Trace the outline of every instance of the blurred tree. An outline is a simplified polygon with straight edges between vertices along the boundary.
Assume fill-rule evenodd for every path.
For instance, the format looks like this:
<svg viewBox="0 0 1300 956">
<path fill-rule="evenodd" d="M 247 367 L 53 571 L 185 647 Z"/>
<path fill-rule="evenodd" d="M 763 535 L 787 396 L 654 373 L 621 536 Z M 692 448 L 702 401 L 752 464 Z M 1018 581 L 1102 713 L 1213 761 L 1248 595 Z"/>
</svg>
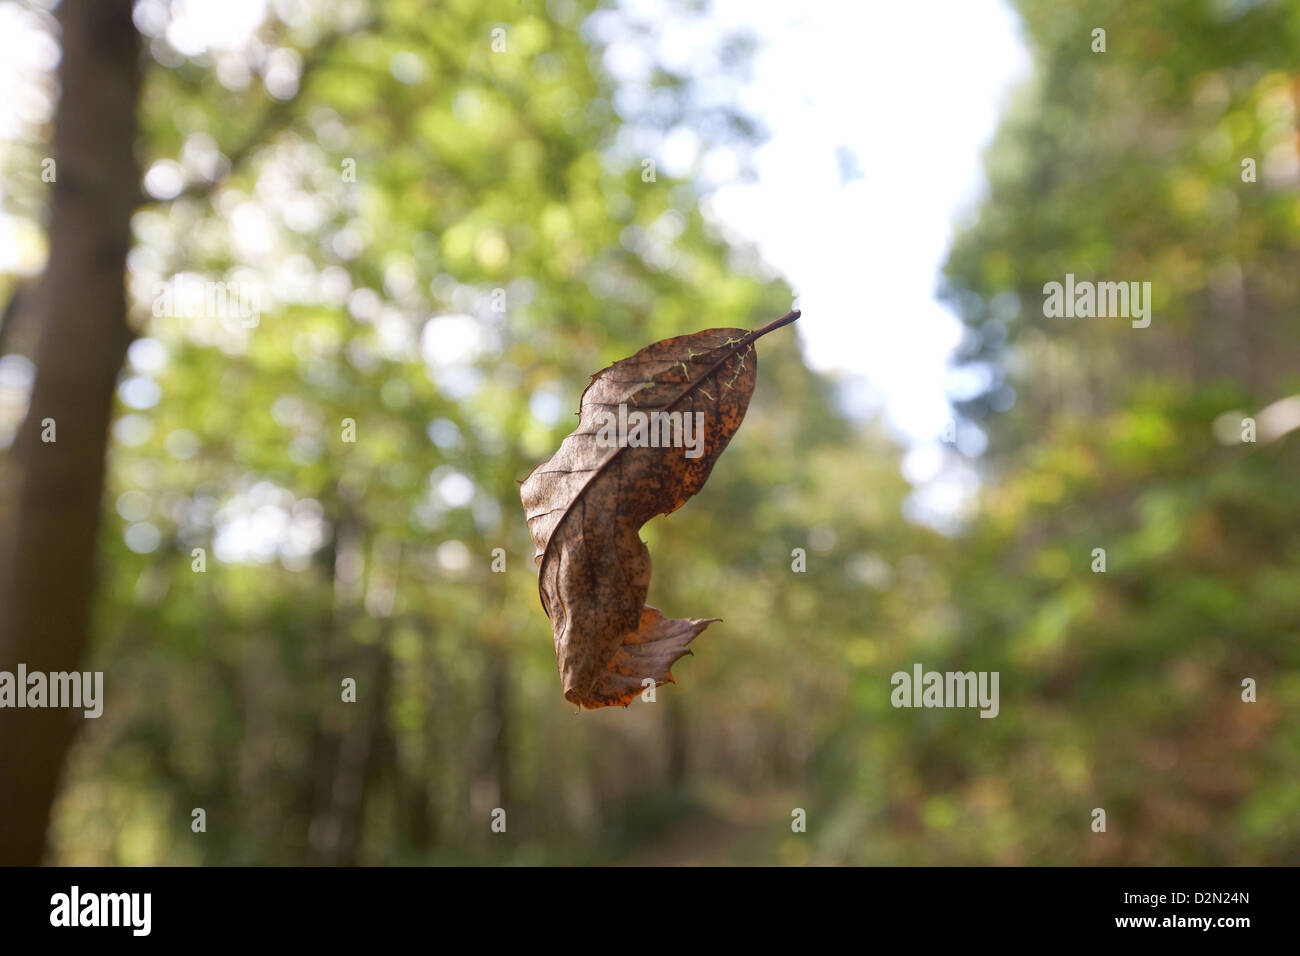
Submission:
<svg viewBox="0 0 1300 956">
<path fill-rule="evenodd" d="M 140 47 L 131 19 L 131 0 L 69 1 L 58 12 L 63 51 L 59 71 L 61 95 L 53 133 L 54 181 L 50 206 L 48 264 L 37 288 L 16 305 L 40 326 L 35 377 L 28 409 L 0 476 L 0 670 L 16 673 L 21 662 L 31 671 L 50 673 L 82 670 L 90 616 L 93 572 L 113 390 L 129 339 L 124 291 L 126 259 L 139 174 L 134 154 Z M 0 722 L 0 765 L 10 769 L 0 795 L 0 863 L 34 865 L 41 859 L 51 801 L 77 719 L 58 709 L 9 710 Z"/>
<path fill-rule="evenodd" d="M 945 792 L 1005 835 L 998 853 L 1008 862 L 1281 863 L 1297 859 L 1300 789 L 1285 768 L 1296 753 L 1300 691 L 1293 679 L 1300 628 L 1298 446 L 1277 412 L 1254 444 L 1242 442 L 1244 419 L 1300 390 L 1297 258 L 1300 252 L 1296 107 L 1300 11 L 1292 4 L 1055 2 L 1018 2 L 1038 57 L 1037 77 L 1013 108 L 988 155 L 990 197 L 953 248 L 947 270 L 950 300 L 969 327 L 960 357 L 981 387 L 965 397 L 964 410 L 990 434 L 982 508 L 952 569 L 961 640 L 998 660 L 1021 705 L 1003 717 L 986 747 L 944 753 Z M 1045 315 L 1046 282 L 1149 281 L 1153 299 L 1150 327 L 1136 329 L 1127 317 L 1059 318 Z M 1085 825 L 1094 805 L 1109 809 L 1110 832 L 1093 836 Z M 1269 689 L 1253 704 L 1241 700 L 1246 677 Z M 1096 26 L 1107 29 L 1107 52 L 1092 53 L 1089 37 Z M 966 859 L 963 840 L 937 859 Z M 1243 173 L 1247 157 L 1259 161 L 1258 181 Z"/>
<path fill-rule="evenodd" d="M 1283 4 L 1019 0 L 1039 65 L 988 154 L 990 193 L 951 251 L 946 291 L 963 321 L 961 428 L 988 434 L 979 507 L 951 539 L 903 520 L 909 487 L 881 424 L 846 420 L 831 382 L 809 372 L 792 338 L 760 344 L 762 373 L 748 418 L 701 494 L 675 516 L 645 527 L 656 566 L 649 602 L 681 614 L 720 613 L 652 704 L 578 715 L 563 701 L 516 483 L 567 434 L 588 375 L 653 340 L 712 326 L 753 326 L 787 310 L 791 293 L 707 224 L 697 187 L 656 165 L 658 144 L 680 129 L 744 157 L 762 130 L 714 94 L 744 70 L 745 37 L 724 38 L 701 76 L 649 67 L 642 82 L 614 79 L 605 65 L 660 27 L 596 2 L 276 2 L 250 20 L 205 21 L 198 6 L 136 0 L 133 17 L 147 52 L 134 171 L 97 229 L 121 228 L 132 206 L 125 324 L 138 333 L 116 385 L 90 667 L 106 671 L 106 711 L 77 737 L 54 808 L 51 858 L 64 863 L 829 862 L 912 863 L 1293 862 L 1300 791 L 1296 782 L 1297 460 L 1287 397 L 1297 394 L 1296 11 Z M 1000 670 L 1003 701 L 996 721 L 962 710 L 894 710 L 889 676 L 920 661 L 927 669 Z M 1152 324 L 1043 316 L 1043 285 L 1069 274 L 1095 281 L 1151 281 Z M 115 362 L 126 342 L 82 335 L 55 350 L 49 299 L 33 298 L 53 358 L 22 317 L 5 335 L 0 363 L 31 355 L 39 369 L 29 417 L 39 417 L 46 363 Z M 44 221 L 46 129 L 5 151 L 7 215 Z M 89 487 L 40 520 L 82 522 L 13 553 L 68 561 L 101 495 Z M 0 617 L 59 595 L 58 621 L 72 620 L 81 577 L 19 561 L 35 591 Z M 51 750 L 44 791 L 8 774 L 1 791 L 35 821 L 59 765 Z M 59 253 L 63 163 L 48 230 L 51 275 Z M 39 851 L 39 821 L 4 836 L 26 858 Z M 92 439 L 67 449 L 61 441 L 36 452 L 98 462 Z M 31 453 L 31 424 L 3 455 L 11 474 Z M 33 766 L 23 738 L 10 734 L 2 766 Z M 128 137 L 85 161 L 124 162 Z M 1260 424 L 1255 444 L 1232 440 L 1248 415 Z M 1110 833 L 1089 831 L 1094 806 L 1109 810 Z M 104 319 L 111 294 L 71 317 Z M 1258 680 L 1259 703 L 1240 702 L 1243 678 Z M 50 623 L 23 628 L 32 655 Z M 1107 53 L 1091 52 L 1091 30 L 1108 29 Z M 131 129 L 101 109 L 92 128 Z M 808 812 L 808 833 L 790 831 L 794 808 Z M 1258 182 L 1241 179 L 1245 157 L 1258 159 Z M 87 272 L 58 290 L 84 296 Z"/>
</svg>

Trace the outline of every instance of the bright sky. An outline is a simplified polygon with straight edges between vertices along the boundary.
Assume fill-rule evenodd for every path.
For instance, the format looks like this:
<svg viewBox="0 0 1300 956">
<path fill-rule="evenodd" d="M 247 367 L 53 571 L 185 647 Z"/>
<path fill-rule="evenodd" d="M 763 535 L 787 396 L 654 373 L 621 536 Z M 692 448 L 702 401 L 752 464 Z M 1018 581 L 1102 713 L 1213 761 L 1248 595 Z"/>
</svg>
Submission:
<svg viewBox="0 0 1300 956">
<path fill-rule="evenodd" d="M 671 69 L 697 75 L 716 52 L 721 31 L 748 28 L 761 41 L 750 84 L 738 92 L 729 78 L 703 95 L 735 102 L 762 121 L 770 137 L 755 155 L 756 182 L 721 185 L 706 199 L 706 211 L 725 233 L 757 247 L 766 265 L 791 283 L 804 314 L 796 326 L 811 366 L 843 379 L 853 411 L 883 411 L 891 431 L 909 447 L 902 472 L 916 488 L 907 510 L 913 519 L 950 528 L 979 483 L 964 459 L 940 441 L 952 415 L 947 399 L 950 355 L 961 337 L 961 324 L 935 297 L 940 270 L 961 215 L 974 209 L 983 189 L 982 158 L 1012 89 L 1029 75 L 1030 63 L 1014 12 L 1000 0 L 714 0 L 710 18 L 680 18 L 673 0 L 622 0 L 620 8 L 636 21 L 651 24 L 659 39 L 653 53 Z M 689 133 L 649 131 L 638 136 L 636 146 L 658 156 L 669 174 L 688 174 L 700 146 Z M 618 76 L 642 80 L 649 62 L 636 42 L 621 39 L 616 25 L 597 32 L 611 44 L 605 63 Z M 955 442 L 964 454 L 980 454 L 986 441 L 978 427 L 963 423 Z M 709 182 L 713 167 L 707 154 L 696 173 Z"/>
<path fill-rule="evenodd" d="M 864 375 L 882 396 L 890 423 L 912 443 L 939 438 L 950 416 L 945 390 L 948 356 L 960 337 L 960 323 L 933 298 L 958 214 L 974 206 L 982 187 L 981 152 L 991 138 L 1009 89 L 1029 72 L 1015 14 L 1000 0 L 873 0 L 869 2 L 716 0 L 717 20 L 729 26 L 750 26 L 763 40 L 753 83 L 741 98 L 772 134 L 756 156 L 758 182 L 721 188 L 710 202 L 714 216 L 739 236 L 757 244 L 767 262 L 791 282 L 805 315 L 797 325 L 813 367 Z M 656 0 L 627 0 L 630 8 L 654 7 Z"/>
</svg>

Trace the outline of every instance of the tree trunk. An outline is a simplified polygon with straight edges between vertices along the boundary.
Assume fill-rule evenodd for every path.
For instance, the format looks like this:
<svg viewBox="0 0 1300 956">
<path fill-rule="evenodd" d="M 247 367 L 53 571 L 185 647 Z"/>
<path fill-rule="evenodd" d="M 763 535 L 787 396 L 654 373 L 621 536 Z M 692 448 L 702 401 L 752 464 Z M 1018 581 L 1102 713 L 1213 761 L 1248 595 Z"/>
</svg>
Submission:
<svg viewBox="0 0 1300 956">
<path fill-rule="evenodd" d="M 7 531 L 0 543 L 0 670 L 15 673 L 20 661 L 31 671 L 82 671 L 87 643 L 98 523 L 113 391 L 130 337 L 126 321 L 125 262 L 131 238 L 130 221 L 140 190 L 134 150 L 141 71 L 139 39 L 132 22 L 132 0 L 64 0 L 57 12 L 63 36 L 59 76 L 62 93 L 54 124 L 55 171 L 49 232 L 49 260 L 33 301 L 24 304 L 41 328 L 30 408 L 10 453 L 0 489 L 0 527 Z M 50 811 L 64 758 L 82 712 L 44 708 L 0 710 L 0 864 L 37 864 L 41 861 Z M 105 674 L 106 706 L 113 707 L 113 676 Z M 52 420 L 54 441 L 45 441 Z"/>
</svg>

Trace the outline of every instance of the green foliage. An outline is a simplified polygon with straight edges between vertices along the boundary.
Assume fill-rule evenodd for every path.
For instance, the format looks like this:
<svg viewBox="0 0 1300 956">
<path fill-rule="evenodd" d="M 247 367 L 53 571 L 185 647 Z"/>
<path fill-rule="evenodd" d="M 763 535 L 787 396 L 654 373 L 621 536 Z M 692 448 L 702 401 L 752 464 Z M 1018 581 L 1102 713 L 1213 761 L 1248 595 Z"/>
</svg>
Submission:
<svg viewBox="0 0 1300 956">
<path fill-rule="evenodd" d="M 229 62 L 162 51 L 147 76 L 140 145 L 145 163 L 178 159 L 192 182 L 179 196 L 142 207 L 131 265 L 137 343 L 125 376 L 108 479 L 93 667 L 107 672 L 110 706 L 79 735 L 56 811 L 57 860 L 77 864 L 750 862 L 755 863 L 1288 863 L 1300 847 L 1299 723 L 1300 511 L 1296 435 L 1225 446 L 1213 427 L 1295 393 L 1297 207 L 1293 174 L 1299 11 L 1287 4 L 1019 0 L 1038 74 L 1013 105 L 988 155 L 989 195 L 950 253 L 945 290 L 969 330 L 959 359 L 986 369 L 988 388 L 960 406 L 991 438 L 977 510 L 956 538 L 907 523 L 897 453 L 878 425 L 847 420 L 789 338 L 761 344 L 761 377 L 747 420 L 703 491 L 683 510 L 644 529 L 656 564 L 649 602 L 682 615 L 721 614 L 653 703 L 578 714 L 563 700 L 516 483 L 562 440 L 590 374 L 653 340 L 715 326 L 755 327 L 790 307 L 785 285 L 734 267 L 742 256 L 707 227 L 691 183 L 646 176 L 627 134 L 687 123 L 743 149 L 758 134 L 751 118 L 697 111 L 690 78 L 659 71 L 643 115 L 619 101 L 584 0 L 546 3 L 389 0 L 365 22 L 347 22 L 348 4 L 312 6 L 320 19 L 268 20 L 258 40 L 302 64 L 296 94 L 278 100 Z M 892 708 L 889 676 L 920 661 L 927 669 L 1000 671 L 1001 714 Z M 184 270 L 214 281 L 258 280 L 270 291 L 257 326 L 150 312 L 157 284 Z M 1043 317 L 1042 285 L 1064 276 L 1153 283 L 1153 323 Z M 133 399 L 129 379 L 157 382 L 158 402 Z M 1108 29 L 1108 52 L 1089 51 L 1092 27 Z M 1092 808 L 1108 810 L 1108 833 L 1089 832 Z M 808 810 L 808 834 L 790 832 L 792 808 Z M 507 810 L 508 838 L 489 829 L 495 807 Z M 1258 159 L 1260 182 L 1241 181 L 1243 157 Z M 1242 678 L 1258 681 L 1259 703 L 1241 703 Z M 746 41 L 734 38 L 727 62 L 741 69 Z M 357 680 L 357 703 L 340 702 L 343 678 Z M 207 810 L 207 833 L 190 832 L 194 807 Z M 806 549 L 807 573 L 791 572 L 792 549 Z"/>
<path fill-rule="evenodd" d="M 996 792 L 996 805 L 978 811 L 1009 834 L 997 857 L 1015 862 L 1282 863 L 1296 860 L 1296 788 L 1286 780 L 1297 745 L 1296 620 L 1297 444 L 1293 435 L 1237 444 L 1241 420 L 1296 391 L 1295 260 L 1298 242 L 1294 179 L 1282 166 L 1294 153 L 1296 47 L 1282 39 L 1300 30 L 1300 14 L 1287 4 L 1053 4 L 1020 2 L 1039 61 L 1039 80 L 1022 97 L 989 153 L 990 197 L 954 247 L 948 267 L 949 294 L 969 327 L 964 359 L 997 365 L 991 388 L 964 406 L 991 434 L 984 499 L 952 569 L 960 639 L 1001 658 L 1003 687 L 1019 688 L 994 729 L 1002 762 L 977 749 L 944 764 L 950 798 L 970 806 Z M 1155 306 L 1150 328 L 1134 329 L 1122 318 L 1060 319 L 1042 315 L 1043 285 L 1069 272 L 1083 280 L 1152 282 Z M 939 840 L 934 860 L 977 859 L 989 848 Z M 1109 833 L 1093 836 L 1079 823 L 1095 805 L 1109 810 Z M 991 401 L 1007 386 L 1017 394 L 1013 410 L 990 415 Z M 1108 51 L 1094 55 L 1086 39 L 1094 25 L 1107 28 Z M 1242 703 L 1242 683 L 1249 676 L 1261 687 L 1258 704 Z M 1242 159 L 1258 162 L 1259 182 L 1243 181 Z M 1106 573 L 1092 573 L 1094 548 L 1106 549 Z"/>
<path fill-rule="evenodd" d="M 92 863 L 529 862 L 605 860 L 655 837 L 676 808 L 709 807 L 708 787 L 776 786 L 802 770 L 828 734 L 847 691 L 840 664 L 846 634 L 872 654 L 864 623 L 883 634 L 904 600 L 881 591 L 864 596 L 845 559 L 932 538 L 898 517 L 906 486 L 883 438 L 858 438 L 835 410 L 830 389 L 802 365 L 793 336 L 769 350 L 747 426 L 690 512 L 648 527 L 658 557 L 651 601 L 698 614 L 725 595 L 728 621 L 680 665 L 696 692 L 663 688 L 655 705 L 577 716 L 562 699 L 516 484 L 570 430 L 568 416 L 591 372 L 655 339 L 714 325 L 751 327 L 788 309 L 788 288 L 732 269 L 728 247 L 705 227 L 693 189 L 612 148 L 622 127 L 597 45 L 579 31 L 586 8 L 558 4 L 548 12 L 463 5 L 385 4 L 377 22 L 333 37 L 329 23 L 264 25 L 265 43 L 299 47 L 304 65 L 296 97 L 279 103 L 257 88 L 227 90 L 205 64 L 186 62 L 148 74 L 142 145 L 150 162 L 216 146 L 235 162 L 227 178 L 142 210 L 133 279 L 139 327 L 167 356 L 159 369 L 137 348 L 127 375 L 156 380 L 163 396 L 152 408 L 121 408 L 110 474 L 95 658 L 127 701 L 82 734 L 57 811 L 56 838 L 61 860 Z M 256 325 L 147 313 L 156 284 L 181 269 L 220 281 L 252 276 L 268 283 L 271 302 Z M 837 542 L 791 587 L 791 550 L 808 546 L 809 524 L 837 530 Z M 146 523 L 160 531 L 159 547 L 136 554 L 124 543 Z M 509 841 L 489 830 L 492 808 L 507 809 Z M 208 833 L 189 832 L 191 808 L 207 810 Z M 341 678 L 357 680 L 358 703 L 340 703 Z M 506 52 L 493 52 L 491 30 L 506 24 Z M 290 548 L 260 537 L 277 523 Z M 491 571 L 496 548 L 504 549 L 506 573 Z"/>
</svg>

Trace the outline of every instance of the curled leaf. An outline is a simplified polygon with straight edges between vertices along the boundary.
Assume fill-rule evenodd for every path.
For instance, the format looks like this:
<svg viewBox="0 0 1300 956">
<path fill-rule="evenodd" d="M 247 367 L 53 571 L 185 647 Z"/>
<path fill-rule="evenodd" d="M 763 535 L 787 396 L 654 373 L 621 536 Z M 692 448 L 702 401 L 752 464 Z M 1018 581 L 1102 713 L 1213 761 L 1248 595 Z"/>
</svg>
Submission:
<svg viewBox="0 0 1300 956">
<path fill-rule="evenodd" d="M 703 487 L 716 461 L 742 422 L 757 380 L 757 357 L 753 344 L 759 337 L 796 320 L 801 313 L 794 311 L 758 330 L 713 329 L 656 342 L 594 375 L 581 399 L 578 425 L 553 456 L 530 472 L 520 489 L 529 529 L 536 546 L 541 601 L 551 623 L 565 699 L 589 708 L 628 703 L 646 687 L 672 681 L 670 666 L 688 651 L 686 646 L 716 618 L 670 619 L 644 604 L 651 576 L 651 560 L 638 529 L 655 514 L 671 514 Z"/>
</svg>

